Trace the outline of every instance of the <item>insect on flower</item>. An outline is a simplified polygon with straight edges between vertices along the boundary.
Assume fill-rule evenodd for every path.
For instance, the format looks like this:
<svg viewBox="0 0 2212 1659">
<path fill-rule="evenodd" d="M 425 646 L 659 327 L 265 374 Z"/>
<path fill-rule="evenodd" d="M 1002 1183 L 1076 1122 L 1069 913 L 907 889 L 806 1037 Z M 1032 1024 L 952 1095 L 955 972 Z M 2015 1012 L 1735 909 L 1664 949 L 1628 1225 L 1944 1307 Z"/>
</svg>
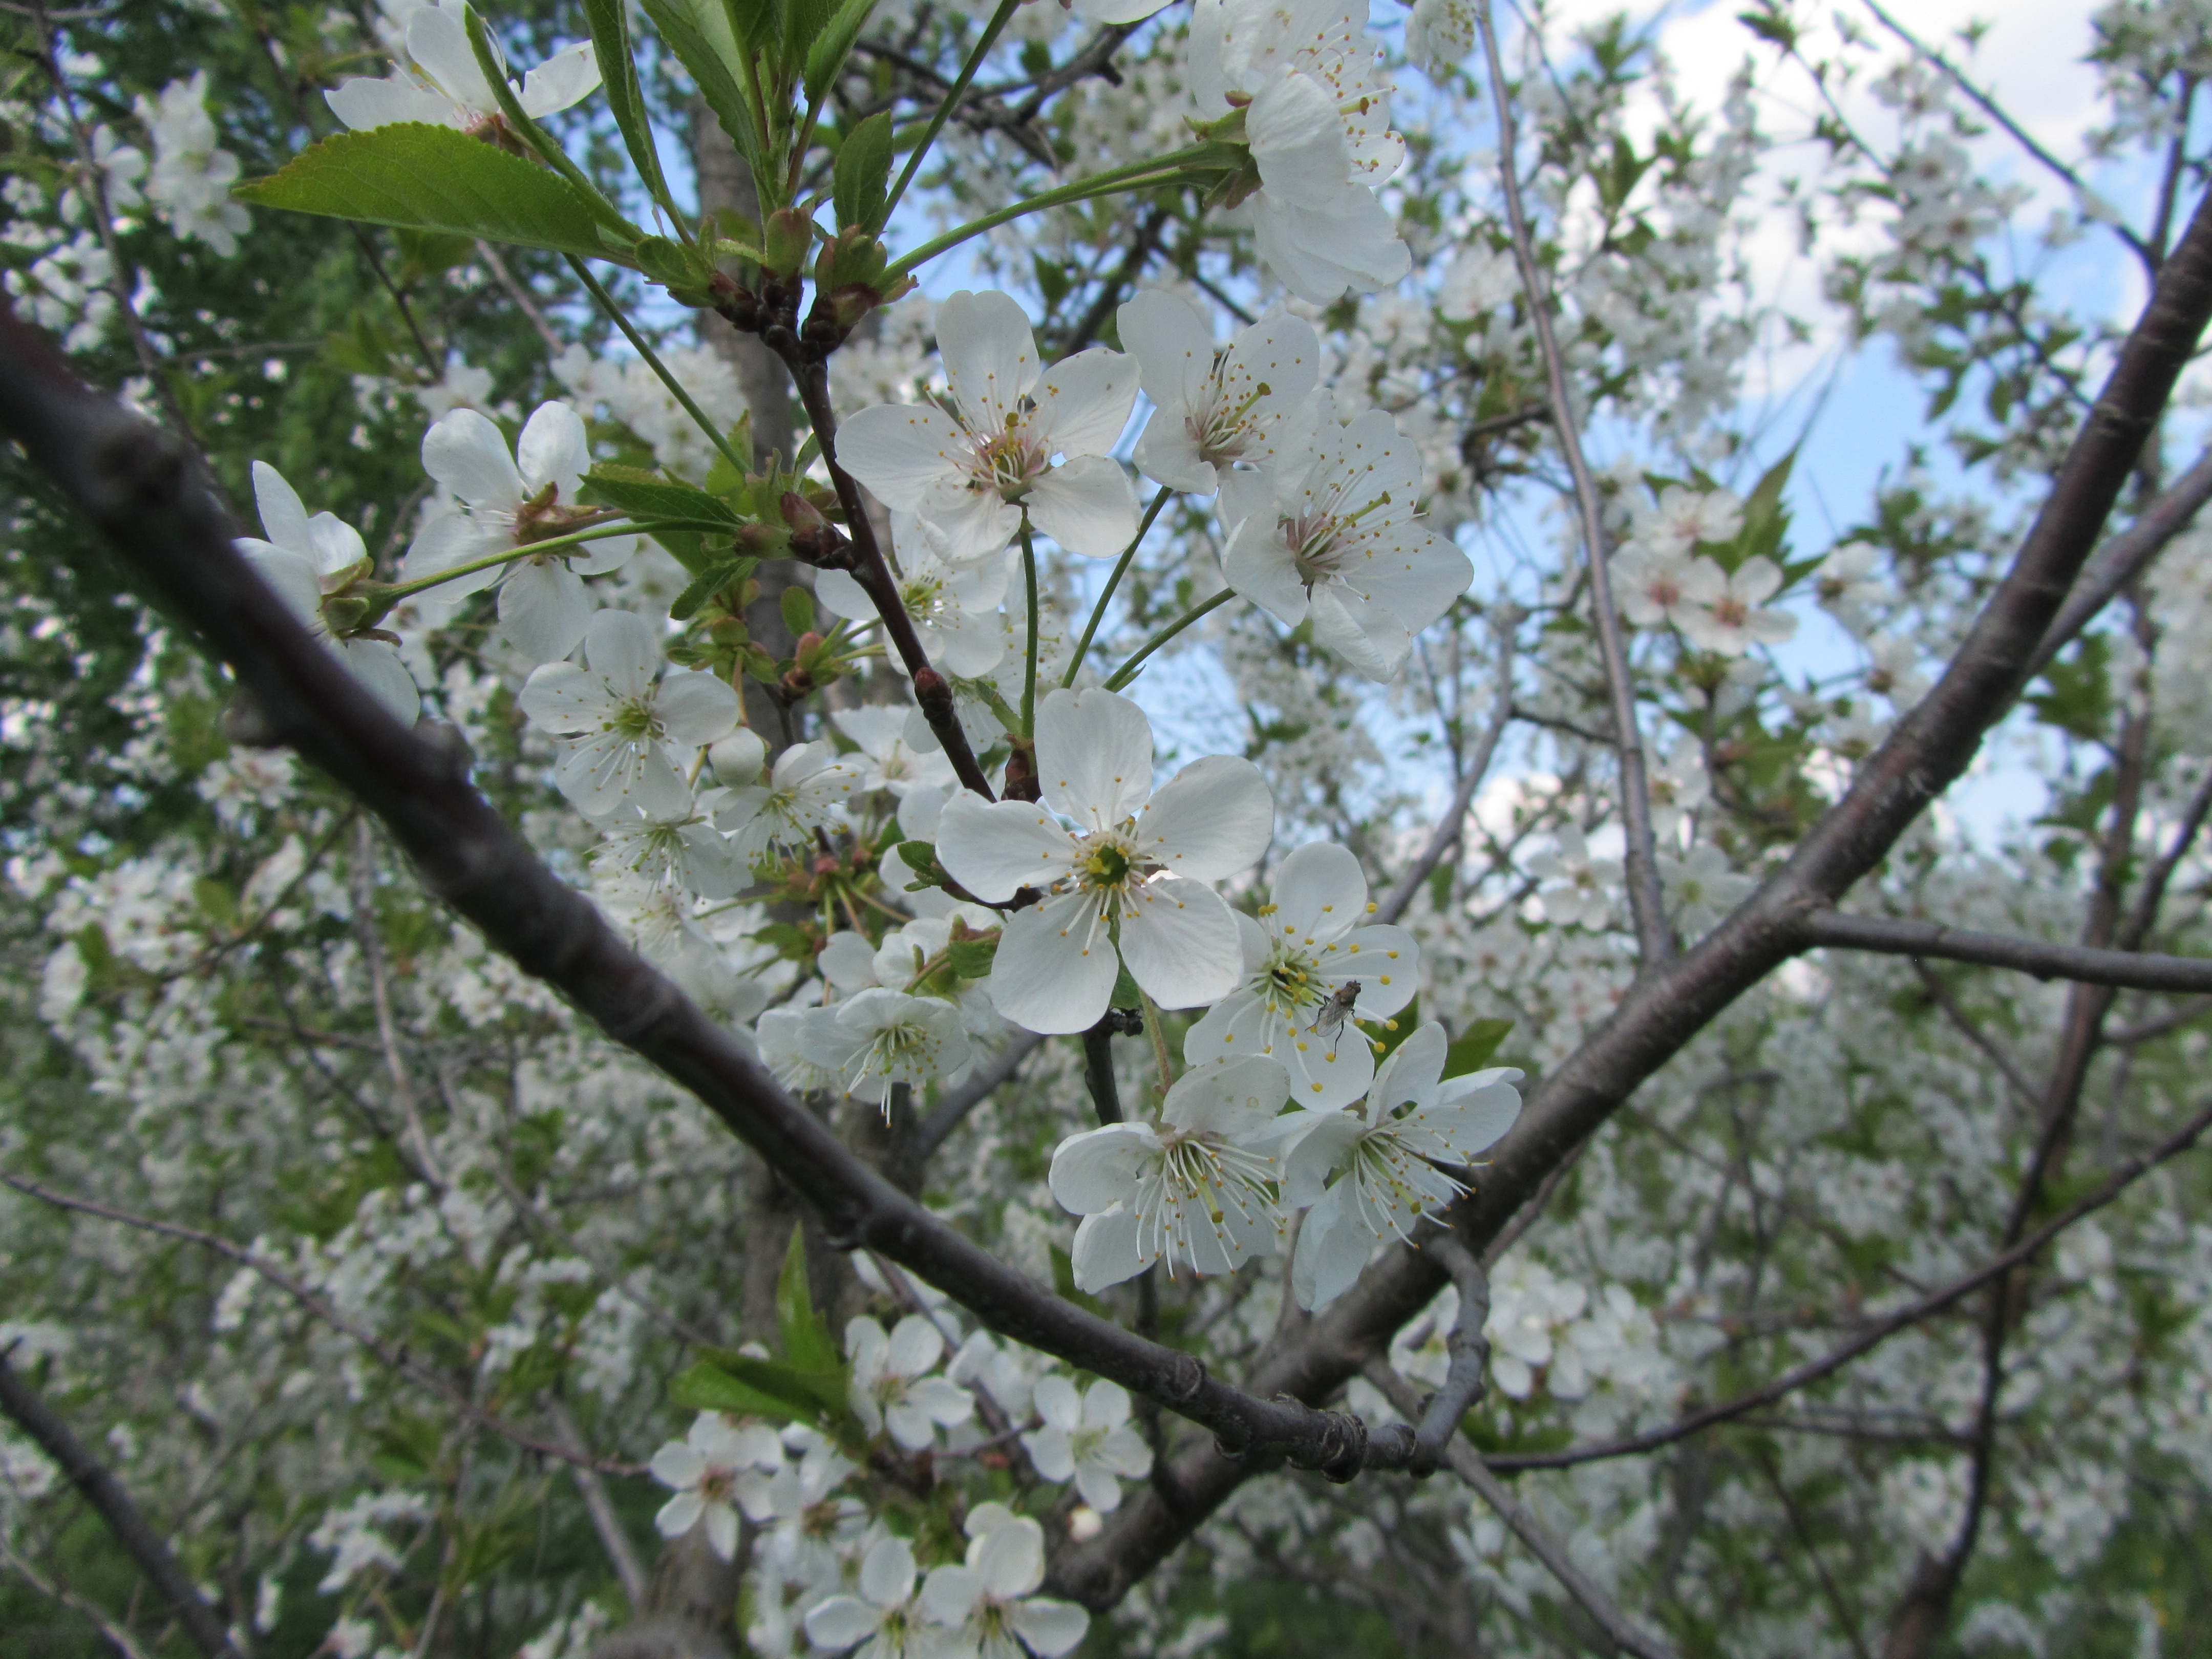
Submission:
<svg viewBox="0 0 2212 1659">
<path fill-rule="evenodd" d="M 1361 981 L 1355 980 L 1344 981 L 1319 1007 L 1310 1029 L 1316 1036 L 1330 1039 L 1330 1059 L 1334 1059 L 1337 1045 L 1347 1018 L 1361 994 Z"/>
</svg>

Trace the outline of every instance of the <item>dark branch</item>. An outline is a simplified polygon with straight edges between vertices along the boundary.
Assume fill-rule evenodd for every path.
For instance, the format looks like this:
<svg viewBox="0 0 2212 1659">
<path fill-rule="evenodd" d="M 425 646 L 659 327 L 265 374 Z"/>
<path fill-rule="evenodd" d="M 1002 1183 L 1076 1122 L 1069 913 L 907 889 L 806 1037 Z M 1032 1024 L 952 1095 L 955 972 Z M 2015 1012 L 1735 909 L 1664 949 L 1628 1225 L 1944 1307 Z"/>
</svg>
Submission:
<svg viewBox="0 0 2212 1659">
<path fill-rule="evenodd" d="M 2040 673 L 2063 647 L 2147 568 L 2159 553 L 2189 526 L 2212 495 L 2212 450 L 2138 514 L 2128 529 L 2110 538 L 2086 564 L 2029 665 L 2030 677 Z"/>
<path fill-rule="evenodd" d="M 0 1407 L 58 1465 L 104 1521 L 119 1545 L 132 1558 L 204 1659 L 241 1659 L 220 1619 L 204 1600 L 153 1527 L 144 1519 L 123 1487 L 9 1362 L 9 1351 L 0 1351 Z"/>
<path fill-rule="evenodd" d="M 1486 1384 L 1490 1346 L 1484 1331 L 1490 1304 L 1488 1280 L 1478 1259 L 1451 1234 L 1441 1234 L 1431 1245 L 1452 1278 L 1460 1297 L 1454 1325 L 1447 1338 L 1448 1372 L 1443 1387 L 1426 1402 L 1419 1419 L 1412 1472 L 1419 1475 L 1433 1470 L 1457 1434 L 1468 1411 L 1480 1399 Z"/>
<path fill-rule="evenodd" d="M 1824 908 L 1810 913 L 1802 924 L 1809 946 L 1959 961 L 2013 969 L 2045 980 L 2059 979 L 2154 991 L 2212 992 L 2212 958 L 2198 958 L 2054 944 L 1953 928 L 1935 922 L 1849 915 Z"/>
</svg>

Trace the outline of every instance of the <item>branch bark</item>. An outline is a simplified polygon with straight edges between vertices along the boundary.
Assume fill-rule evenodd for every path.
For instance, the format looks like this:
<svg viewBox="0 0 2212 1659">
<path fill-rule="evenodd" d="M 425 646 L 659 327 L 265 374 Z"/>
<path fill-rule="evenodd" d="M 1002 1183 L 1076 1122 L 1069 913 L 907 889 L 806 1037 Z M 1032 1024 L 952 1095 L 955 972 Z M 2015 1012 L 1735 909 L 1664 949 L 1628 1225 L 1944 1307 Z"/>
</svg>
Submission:
<svg viewBox="0 0 2212 1659">
<path fill-rule="evenodd" d="M 2061 979 L 2100 985 L 2159 991 L 2212 992 L 2212 959 L 2054 944 L 1954 928 L 1933 921 L 1848 915 L 1828 908 L 1811 912 L 1802 924 L 1808 946 L 1965 962 L 2012 969 L 2044 980 Z"/>
</svg>

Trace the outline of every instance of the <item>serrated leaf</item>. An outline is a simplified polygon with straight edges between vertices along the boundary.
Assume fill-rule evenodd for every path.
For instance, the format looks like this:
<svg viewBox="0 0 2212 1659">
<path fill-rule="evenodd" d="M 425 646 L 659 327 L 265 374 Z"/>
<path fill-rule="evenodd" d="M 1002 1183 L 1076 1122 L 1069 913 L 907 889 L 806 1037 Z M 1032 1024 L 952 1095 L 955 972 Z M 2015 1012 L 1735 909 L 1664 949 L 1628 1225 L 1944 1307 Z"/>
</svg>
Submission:
<svg viewBox="0 0 2212 1659">
<path fill-rule="evenodd" d="M 795 1370 L 804 1373 L 835 1372 L 841 1359 L 829 1328 L 812 1305 L 806 1272 L 803 1224 L 795 1224 L 785 1261 L 777 1282 L 775 1303 L 781 1337 L 787 1361 Z"/>
<path fill-rule="evenodd" d="M 637 518 L 669 519 L 702 527 L 738 529 L 744 520 L 725 501 L 702 489 L 637 469 L 603 466 L 586 475 L 581 483 L 585 497 L 593 503 L 611 507 Z"/>
<path fill-rule="evenodd" d="M 274 174 L 236 186 L 238 198 L 261 206 L 629 263 L 626 250 L 644 234 L 630 226 L 560 176 L 453 129 L 421 123 L 403 123 L 336 135 L 313 145 Z M 602 231 L 621 234 L 621 249 L 611 248 Z"/>
<path fill-rule="evenodd" d="M 845 0 L 820 27 L 819 33 L 804 45 L 803 88 L 810 103 L 818 100 L 842 68 L 858 37 L 872 12 L 877 0 Z M 883 116 L 888 135 L 888 113 Z"/>
<path fill-rule="evenodd" d="M 994 933 L 981 938 L 953 941 L 947 945 L 947 961 L 955 973 L 965 979 L 981 979 L 991 972 L 1000 940 L 1000 933 Z"/>
<path fill-rule="evenodd" d="M 670 615 L 672 620 L 687 621 L 697 614 L 708 599 L 750 574 L 758 561 L 740 558 L 714 565 L 695 578 L 671 605 Z"/>
<path fill-rule="evenodd" d="M 673 219 L 678 214 L 663 173 L 636 69 L 628 29 L 629 10 L 627 0 L 583 0 L 584 10 L 609 106 L 640 176 L 655 202 Z"/>
<path fill-rule="evenodd" d="M 1510 1019 L 1489 1018 L 1473 1021 L 1465 1031 L 1448 1046 L 1442 1077 L 1447 1079 L 1468 1075 L 1484 1068 L 1516 1024 Z"/>
<path fill-rule="evenodd" d="M 743 46 L 752 50 L 774 42 L 780 33 L 783 21 L 782 0 L 721 0 L 723 10 L 735 40 Z"/>
<path fill-rule="evenodd" d="M 892 131 L 889 112 L 880 112 L 859 124 L 845 137 L 838 149 L 834 173 L 833 198 L 838 227 L 842 229 L 858 227 L 872 228 L 884 204 L 892 155 Z"/>
<path fill-rule="evenodd" d="M 639 0 L 640 5 L 671 50 L 689 71 L 702 99 L 758 179 L 764 167 L 759 153 L 760 131 L 743 86 L 742 61 L 729 14 L 719 0 Z"/>
</svg>

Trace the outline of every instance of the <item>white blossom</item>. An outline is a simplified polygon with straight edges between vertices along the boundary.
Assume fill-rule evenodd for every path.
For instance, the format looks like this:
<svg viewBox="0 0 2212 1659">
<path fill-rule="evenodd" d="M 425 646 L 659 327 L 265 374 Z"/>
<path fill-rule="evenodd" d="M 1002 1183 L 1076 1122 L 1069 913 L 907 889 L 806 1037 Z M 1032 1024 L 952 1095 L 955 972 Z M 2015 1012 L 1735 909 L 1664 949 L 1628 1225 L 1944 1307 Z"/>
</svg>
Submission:
<svg viewBox="0 0 2212 1659">
<path fill-rule="evenodd" d="M 756 1425 L 740 1426 L 720 1413 L 708 1412 L 698 1415 L 684 1441 L 665 1443 L 654 1453 L 648 1468 L 655 1480 L 675 1492 L 655 1516 L 656 1527 L 665 1538 L 679 1538 L 703 1522 L 711 1548 L 725 1561 L 734 1559 L 738 1534 L 738 1510 L 744 1506 L 741 1494 L 765 1492 L 767 1474 L 781 1468 L 784 1461 L 780 1441 L 773 1430 Z"/>
<path fill-rule="evenodd" d="M 363 130 L 395 123 L 421 122 L 472 131 L 497 118 L 499 105 L 466 35 L 465 0 L 441 0 L 416 9 L 404 27 L 405 51 L 414 72 L 404 67 L 380 79 L 353 76 L 325 94 L 331 109 L 349 129 Z M 592 46 L 586 41 L 565 49 L 526 75 L 515 95 L 524 113 L 538 120 L 578 103 L 600 84 L 600 72 Z M 492 36 L 494 57 L 501 58 L 495 34 Z"/>
<path fill-rule="evenodd" d="M 1211 322 L 1196 304 L 1165 291 L 1146 290 L 1121 306 L 1118 314 L 1121 339 L 1138 364 L 1140 386 L 1157 408 L 1138 443 L 1134 459 L 1140 471 L 1164 484 L 1204 496 L 1224 487 L 1235 464 L 1267 471 L 1301 449 L 1313 428 L 1320 349 L 1312 325 L 1277 308 L 1243 330 L 1217 359 Z M 1224 500 L 1222 520 L 1231 528 L 1242 514 Z"/>
<path fill-rule="evenodd" d="M 1141 1435 L 1130 1423 L 1131 1404 L 1127 1391 L 1108 1379 L 1097 1379 L 1079 1393 L 1071 1381 L 1056 1374 L 1042 1379 L 1034 1388 L 1033 1401 L 1042 1425 L 1020 1437 L 1039 1475 L 1054 1483 L 1073 1480 L 1083 1501 L 1101 1513 L 1113 1512 L 1121 1502 L 1121 1479 L 1140 1480 L 1151 1472 L 1153 1455 Z"/>
<path fill-rule="evenodd" d="M 1034 1519 L 1006 1514 L 1001 1505 L 984 1504 L 970 1514 L 970 1531 L 975 1531 L 982 1510 L 998 1510 L 997 1524 L 971 1540 L 965 1564 L 934 1567 L 924 1583 L 923 1601 L 930 1617 L 945 1629 L 938 1659 L 1020 1659 L 1024 1650 L 1040 1659 L 1055 1659 L 1079 1644 L 1088 1628 L 1089 1615 L 1079 1607 L 1034 1595 L 1042 1582 L 1044 1565 L 1042 1529 Z"/>
<path fill-rule="evenodd" d="M 849 1397 L 852 1408 L 871 1435 L 888 1431 L 895 1441 L 908 1451 L 920 1451 L 934 1444 L 936 1427 L 957 1425 L 974 1415 L 974 1398 L 965 1389 L 943 1376 L 928 1376 L 943 1355 L 945 1338 L 923 1314 L 909 1314 L 887 1335 L 878 1321 L 862 1315 L 848 1322 L 845 1345 L 850 1366 Z"/>
<path fill-rule="evenodd" d="M 717 812 L 718 826 L 733 834 L 738 859 L 746 866 L 756 863 L 771 847 L 801 848 L 811 846 L 815 831 L 842 821 L 845 803 L 863 787 L 866 772 L 825 742 L 792 745 L 777 757 L 768 781 L 733 790 Z"/>
</svg>

